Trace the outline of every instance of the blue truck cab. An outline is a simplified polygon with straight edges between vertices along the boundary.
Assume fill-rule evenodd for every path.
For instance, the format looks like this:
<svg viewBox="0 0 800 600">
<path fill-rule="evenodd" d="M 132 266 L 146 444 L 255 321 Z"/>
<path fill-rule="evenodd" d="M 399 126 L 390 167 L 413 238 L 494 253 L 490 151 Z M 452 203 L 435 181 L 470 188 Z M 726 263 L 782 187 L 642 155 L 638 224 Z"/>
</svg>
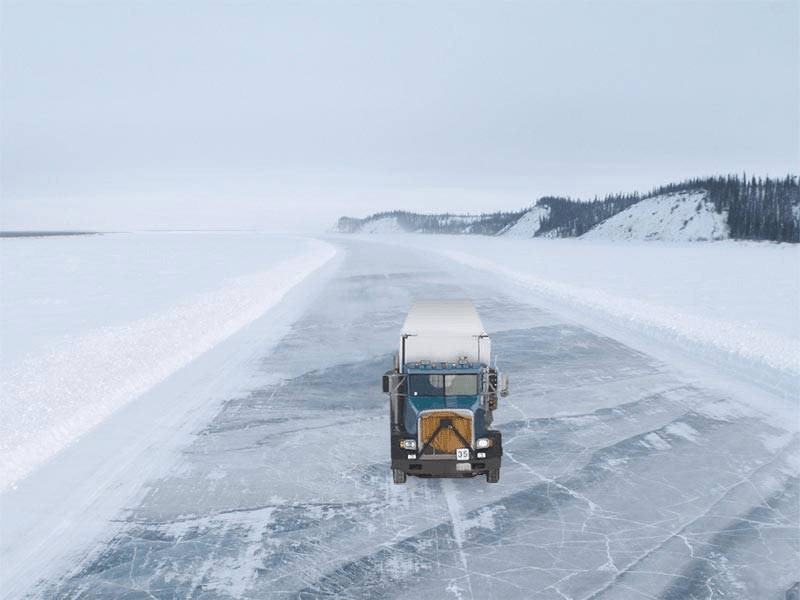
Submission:
<svg viewBox="0 0 800 600">
<path fill-rule="evenodd" d="M 507 378 L 500 377 L 501 386 L 498 390 L 498 371 L 490 365 L 490 343 L 471 301 L 465 300 L 415 300 L 404 326 L 394 368 L 383 376 L 383 390 L 390 397 L 391 443 L 391 465 L 395 483 L 405 483 L 407 475 L 422 477 L 471 477 L 484 474 L 491 483 L 499 481 L 502 447 L 501 433 L 490 428 L 499 397 L 507 394 Z"/>
</svg>

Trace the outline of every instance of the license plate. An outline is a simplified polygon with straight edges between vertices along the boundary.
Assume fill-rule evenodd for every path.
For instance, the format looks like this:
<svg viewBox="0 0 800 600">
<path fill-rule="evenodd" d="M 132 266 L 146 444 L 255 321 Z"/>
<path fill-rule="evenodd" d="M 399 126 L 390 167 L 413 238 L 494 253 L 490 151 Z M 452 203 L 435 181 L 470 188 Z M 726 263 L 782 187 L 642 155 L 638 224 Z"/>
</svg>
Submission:
<svg viewBox="0 0 800 600">
<path fill-rule="evenodd" d="M 456 459 L 459 460 L 469 460 L 469 449 L 465 448 L 459 448 L 457 449 L 456 450 Z"/>
<path fill-rule="evenodd" d="M 456 466 L 456 470 L 459 471 L 470 471 L 471 467 L 471 464 L 467 462 L 468 463 L 457 463 Z"/>
</svg>

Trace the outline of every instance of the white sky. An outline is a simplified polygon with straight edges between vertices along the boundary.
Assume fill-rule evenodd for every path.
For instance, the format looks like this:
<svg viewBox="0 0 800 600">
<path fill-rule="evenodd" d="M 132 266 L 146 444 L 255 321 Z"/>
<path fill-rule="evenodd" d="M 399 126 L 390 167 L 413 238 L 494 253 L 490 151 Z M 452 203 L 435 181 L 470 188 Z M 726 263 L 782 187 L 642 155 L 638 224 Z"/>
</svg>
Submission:
<svg viewBox="0 0 800 600">
<path fill-rule="evenodd" d="M 357 216 L 394 208 L 427 211 L 486 211 L 521 208 L 548 194 L 584 197 L 649 188 L 692 176 L 723 173 L 786 175 L 800 164 L 798 2 L 576 2 L 163 2 L 159 1 L 1 2 L 0 126 L 2 221 L 3 228 L 253 227 L 270 229 L 327 228 L 342 214 Z"/>
</svg>

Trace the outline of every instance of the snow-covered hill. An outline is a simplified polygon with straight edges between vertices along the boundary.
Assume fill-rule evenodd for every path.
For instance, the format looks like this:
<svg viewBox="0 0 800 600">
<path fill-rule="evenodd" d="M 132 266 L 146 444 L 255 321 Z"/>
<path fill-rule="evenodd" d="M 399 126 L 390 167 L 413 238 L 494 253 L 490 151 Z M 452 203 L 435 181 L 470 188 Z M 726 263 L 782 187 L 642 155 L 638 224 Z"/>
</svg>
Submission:
<svg viewBox="0 0 800 600">
<path fill-rule="evenodd" d="M 658 195 L 642 200 L 601 222 L 582 236 L 588 239 L 686 241 L 718 240 L 728 238 L 727 213 L 717 213 L 705 190 L 699 189 Z M 337 228 L 342 232 L 377 234 L 412 233 L 487 234 L 519 239 L 564 237 L 564 232 L 559 229 L 541 230 L 542 221 L 551 217 L 552 209 L 547 203 L 539 203 L 522 214 L 502 215 L 507 223 L 498 230 L 498 215 L 421 215 L 410 213 L 384 213 L 361 219 L 341 218 Z"/>
<path fill-rule="evenodd" d="M 550 210 L 549 206 L 543 206 L 535 205 L 520 217 L 520 219 L 503 229 L 497 234 L 512 238 L 518 238 L 525 239 L 534 237 L 540 229 L 542 219 L 546 218 L 550 214 Z"/>
<path fill-rule="evenodd" d="M 648 194 L 618 193 L 587 200 L 558 196 L 542 196 L 529 208 L 515 211 L 460 215 L 444 214 L 422 214 L 399 210 L 374 214 L 363 218 L 341 217 L 334 228 L 339 233 L 379 233 L 475 234 L 519 239 L 585 237 L 590 239 L 643 241 L 654 240 L 675 242 L 731 239 L 744 240 L 763 240 L 800 243 L 800 183 L 797 176 L 789 175 L 782 179 L 726 177 L 721 176 L 689 180 L 656 188 Z"/>
<path fill-rule="evenodd" d="M 693 241 L 728 239 L 727 213 L 717 213 L 704 190 L 694 190 L 661 195 L 645 199 L 601 223 L 580 237 L 589 239 L 626 240 Z"/>
</svg>

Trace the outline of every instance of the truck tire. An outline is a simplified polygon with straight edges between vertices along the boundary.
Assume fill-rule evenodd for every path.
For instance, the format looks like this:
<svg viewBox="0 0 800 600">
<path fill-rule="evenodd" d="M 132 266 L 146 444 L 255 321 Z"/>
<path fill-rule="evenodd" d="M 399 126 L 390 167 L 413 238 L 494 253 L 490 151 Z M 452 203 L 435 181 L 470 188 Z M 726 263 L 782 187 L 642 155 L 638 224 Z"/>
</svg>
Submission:
<svg viewBox="0 0 800 600">
<path fill-rule="evenodd" d="M 402 484 L 406 483 L 406 474 L 404 470 L 398 469 L 393 469 L 393 480 L 395 484 Z"/>
<path fill-rule="evenodd" d="M 499 467 L 498 469 L 492 469 L 486 474 L 486 478 L 488 483 L 499 483 L 500 473 Z"/>
</svg>

